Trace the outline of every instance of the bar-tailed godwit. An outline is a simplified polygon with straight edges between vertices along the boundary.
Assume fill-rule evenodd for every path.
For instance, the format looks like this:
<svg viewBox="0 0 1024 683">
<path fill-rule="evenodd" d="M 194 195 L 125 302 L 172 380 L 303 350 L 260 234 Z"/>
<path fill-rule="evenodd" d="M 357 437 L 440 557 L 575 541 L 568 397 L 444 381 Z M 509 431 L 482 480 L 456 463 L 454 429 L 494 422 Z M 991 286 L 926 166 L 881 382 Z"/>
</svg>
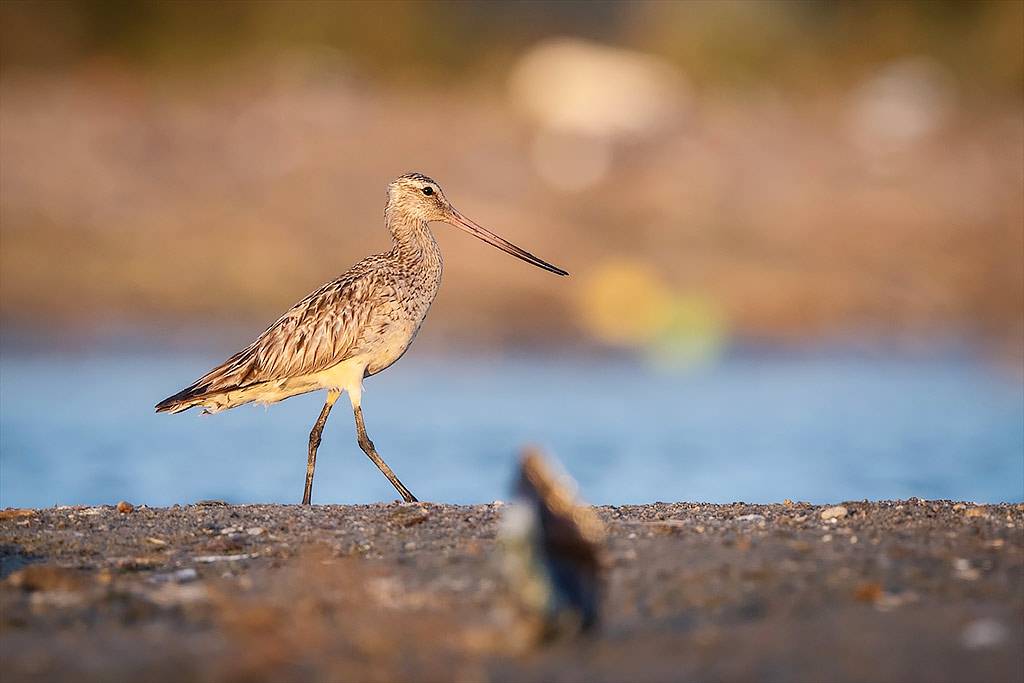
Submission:
<svg viewBox="0 0 1024 683">
<path fill-rule="evenodd" d="M 326 401 L 310 433 L 303 504 L 310 504 L 317 449 L 331 409 L 343 391 L 347 392 L 353 409 L 359 445 L 407 502 L 417 501 L 378 454 L 366 431 L 361 406 L 362 379 L 385 370 L 403 355 L 415 337 L 439 288 L 442 274 L 442 256 L 428 223 L 445 221 L 506 252 L 536 266 L 562 276 L 569 273 L 533 255 L 471 221 L 453 207 L 435 180 L 418 173 L 407 173 L 390 183 L 384 216 L 394 244 L 390 251 L 366 257 L 338 278 L 328 282 L 297 303 L 251 343 L 181 391 L 157 404 L 155 411 L 176 413 L 199 406 L 212 413 L 253 402 L 272 403 L 316 390 L 327 390 Z"/>
</svg>

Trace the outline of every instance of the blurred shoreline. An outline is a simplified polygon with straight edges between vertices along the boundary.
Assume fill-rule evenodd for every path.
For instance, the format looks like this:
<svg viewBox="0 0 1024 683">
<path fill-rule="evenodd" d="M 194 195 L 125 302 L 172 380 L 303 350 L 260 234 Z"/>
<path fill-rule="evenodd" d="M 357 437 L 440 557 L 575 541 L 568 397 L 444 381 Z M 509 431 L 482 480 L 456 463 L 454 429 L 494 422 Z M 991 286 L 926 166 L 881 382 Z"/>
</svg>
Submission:
<svg viewBox="0 0 1024 683">
<path fill-rule="evenodd" d="M 511 343 L 491 343 L 472 338 L 459 338 L 427 322 L 414 347 L 399 362 L 400 366 L 458 359 L 470 363 L 532 362 L 540 360 L 576 367 L 605 363 L 647 371 L 659 370 L 681 374 L 707 366 L 743 359 L 774 359 L 785 360 L 842 359 L 907 363 L 922 362 L 962 363 L 983 366 L 1009 379 L 1024 380 L 1024 368 L 1013 351 L 992 344 L 991 340 L 966 334 L 942 333 L 896 337 L 881 331 L 869 335 L 862 329 L 829 337 L 789 340 L 731 337 L 710 355 L 675 363 L 659 363 L 637 350 L 606 345 L 593 340 L 522 335 Z M 202 326 L 191 323 L 180 326 L 123 323 L 68 334 L 45 328 L 10 324 L 0 325 L 0 357 L 9 362 L 48 356 L 99 358 L 193 357 L 215 362 L 251 342 L 263 329 L 242 324 Z"/>
</svg>

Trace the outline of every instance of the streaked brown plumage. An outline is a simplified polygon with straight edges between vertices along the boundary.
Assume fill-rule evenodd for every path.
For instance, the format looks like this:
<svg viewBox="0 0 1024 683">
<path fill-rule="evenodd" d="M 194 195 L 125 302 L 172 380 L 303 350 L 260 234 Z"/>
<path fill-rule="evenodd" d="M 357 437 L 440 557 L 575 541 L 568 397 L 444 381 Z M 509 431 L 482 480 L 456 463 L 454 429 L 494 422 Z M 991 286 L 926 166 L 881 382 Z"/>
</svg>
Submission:
<svg viewBox="0 0 1024 683">
<path fill-rule="evenodd" d="M 448 222 L 523 260 L 560 275 L 568 274 L 472 223 L 452 207 L 435 181 L 419 173 L 408 173 L 389 184 L 385 221 L 395 244 L 389 252 L 366 257 L 338 278 L 330 281 L 300 301 L 246 347 L 178 393 L 157 404 L 156 411 L 176 413 L 198 406 L 211 413 L 252 402 L 273 403 L 288 397 L 326 388 L 328 399 L 310 436 L 304 503 L 309 504 L 316 454 L 321 432 L 332 407 L 342 391 L 348 392 L 355 416 L 360 445 L 388 477 L 406 500 L 416 500 L 378 456 L 364 429 L 361 407 L 361 379 L 382 371 L 399 359 L 414 339 L 441 284 L 442 256 L 427 223 L 434 221 Z"/>
</svg>

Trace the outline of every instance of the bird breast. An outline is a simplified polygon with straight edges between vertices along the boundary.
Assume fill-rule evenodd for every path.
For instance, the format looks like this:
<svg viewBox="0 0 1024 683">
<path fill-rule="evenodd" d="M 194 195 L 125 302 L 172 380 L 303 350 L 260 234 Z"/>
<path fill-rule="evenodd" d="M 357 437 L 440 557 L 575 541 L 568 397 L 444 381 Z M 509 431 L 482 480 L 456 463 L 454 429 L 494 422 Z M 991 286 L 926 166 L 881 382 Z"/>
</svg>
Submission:
<svg viewBox="0 0 1024 683">
<path fill-rule="evenodd" d="M 413 341 L 423 322 L 439 287 L 439 277 L 432 281 L 414 280 L 397 280 L 394 284 L 394 291 L 386 299 L 388 303 L 378 308 L 378 312 L 370 326 L 363 347 L 366 351 L 367 362 L 367 374 L 371 375 L 381 371 L 397 361 L 405 352 Z"/>
</svg>

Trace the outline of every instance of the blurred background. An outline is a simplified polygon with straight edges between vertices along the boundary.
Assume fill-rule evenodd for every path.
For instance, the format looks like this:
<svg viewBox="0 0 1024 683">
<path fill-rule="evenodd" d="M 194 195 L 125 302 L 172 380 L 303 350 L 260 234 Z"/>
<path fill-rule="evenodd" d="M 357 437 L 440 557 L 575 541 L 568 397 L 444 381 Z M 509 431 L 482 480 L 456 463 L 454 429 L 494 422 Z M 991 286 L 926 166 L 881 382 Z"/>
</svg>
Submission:
<svg viewBox="0 0 1024 683">
<path fill-rule="evenodd" d="M 561 458 L 593 502 L 830 500 L 913 496 L 998 501 L 1024 499 L 1024 3 L 605 2 L 6 2 L 0 14 L 0 506 L 105 503 L 121 500 L 163 505 L 200 499 L 298 502 L 303 482 L 306 437 L 323 397 L 298 397 L 269 411 L 249 406 L 208 419 L 152 415 L 152 406 L 252 339 L 291 304 L 362 257 L 389 247 L 381 216 L 387 181 L 411 169 L 435 177 L 464 214 L 573 273 L 567 281 L 550 277 L 444 226 L 435 227 L 446 258 L 445 284 L 412 351 L 385 374 L 368 381 L 364 404 L 370 433 L 387 460 L 420 499 L 470 503 L 505 497 L 513 454 L 525 442 L 541 443 Z M 324 503 L 389 500 L 393 490 L 356 447 L 350 418 L 337 410 L 325 433 L 313 499 Z"/>
</svg>

